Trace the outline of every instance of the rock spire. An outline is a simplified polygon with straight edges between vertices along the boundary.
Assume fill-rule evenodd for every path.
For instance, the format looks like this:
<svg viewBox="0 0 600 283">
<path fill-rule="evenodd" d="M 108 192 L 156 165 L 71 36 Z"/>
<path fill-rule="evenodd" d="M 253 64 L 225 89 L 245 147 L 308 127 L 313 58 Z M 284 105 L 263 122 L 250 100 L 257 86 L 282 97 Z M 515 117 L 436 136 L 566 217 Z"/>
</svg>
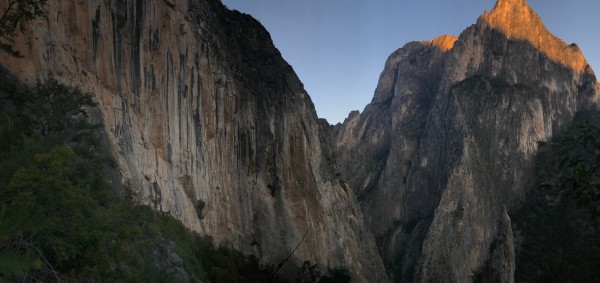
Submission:
<svg viewBox="0 0 600 283">
<path fill-rule="evenodd" d="M 533 10 L 525 0 L 498 0 L 493 10 L 489 13 L 486 11 L 480 18 L 480 22 L 483 22 L 492 28 L 502 32 L 507 38 L 527 41 L 554 61 L 579 72 L 588 71 L 589 66 L 579 48 L 574 44 L 568 45 L 563 41 L 555 36 L 547 30 L 538 14 Z"/>
</svg>

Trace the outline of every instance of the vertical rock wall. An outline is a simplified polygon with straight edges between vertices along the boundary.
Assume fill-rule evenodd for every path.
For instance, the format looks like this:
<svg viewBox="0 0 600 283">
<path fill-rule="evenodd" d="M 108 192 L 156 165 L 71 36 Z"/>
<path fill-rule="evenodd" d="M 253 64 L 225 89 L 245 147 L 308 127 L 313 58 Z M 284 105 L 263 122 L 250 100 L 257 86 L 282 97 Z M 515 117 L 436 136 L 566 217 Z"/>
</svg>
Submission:
<svg viewBox="0 0 600 283">
<path fill-rule="evenodd" d="M 213 236 L 219 243 L 228 243 L 246 253 L 255 254 L 268 263 L 278 263 L 306 236 L 293 258 L 299 264 L 306 260 L 329 267 L 347 267 L 356 280 L 381 282 L 387 279 L 371 234 L 366 228 L 353 192 L 336 176 L 329 141 L 323 137 L 312 102 L 290 66 L 284 61 L 264 28 L 249 16 L 227 10 L 218 0 L 177 1 L 167 0 L 100 0 L 78 1 L 57 0 L 48 2 L 46 18 L 36 21 L 14 43 L 26 58 L 20 59 L 1 54 L 1 64 L 12 73 L 27 81 L 54 77 L 94 93 L 99 103 L 109 140 L 120 169 L 124 187 L 131 189 L 138 202 L 175 216 L 191 229 Z"/>
<path fill-rule="evenodd" d="M 422 143 L 422 137 L 425 133 L 425 123 L 437 90 L 447 55 L 444 47 L 434 42 L 413 42 L 393 53 L 388 59 L 372 101 L 360 114 L 355 112 L 341 125 L 336 126 L 337 138 L 337 156 L 351 187 L 357 189 L 357 196 L 363 208 L 367 222 L 376 237 L 382 255 L 387 264 L 388 271 L 393 274 L 402 273 L 405 280 L 411 276 L 409 269 L 413 267 L 420 251 L 420 239 L 428 224 L 426 222 L 435 206 L 430 200 L 435 198 L 433 188 L 430 184 L 422 184 L 419 191 L 408 192 L 409 178 L 417 160 L 413 158 Z M 429 165 L 430 170 L 437 170 L 436 166 Z M 430 163 L 443 161 L 433 159 Z M 418 180 L 422 183 L 430 180 Z M 423 165 L 428 166 L 426 159 Z"/>
</svg>

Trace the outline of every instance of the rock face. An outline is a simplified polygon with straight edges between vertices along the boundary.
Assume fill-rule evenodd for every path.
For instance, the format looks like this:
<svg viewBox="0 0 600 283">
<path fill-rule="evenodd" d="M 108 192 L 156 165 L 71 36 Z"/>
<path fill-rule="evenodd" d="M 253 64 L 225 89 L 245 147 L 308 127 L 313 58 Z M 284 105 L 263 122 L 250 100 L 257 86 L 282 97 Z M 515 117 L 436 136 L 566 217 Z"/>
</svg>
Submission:
<svg viewBox="0 0 600 283">
<path fill-rule="evenodd" d="M 217 242 L 228 243 L 246 253 L 258 255 L 264 262 L 275 264 L 286 258 L 298 243 L 302 242 L 292 258 L 299 264 L 306 260 L 328 267 L 347 267 L 356 281 L 386 282 L 387 278 L 371 234 L 363 223 L 363 217 L 352 190 L 336 176 L 331 145 L 318 121 L 314 107 L 298 78 L 273 45 L 268 33 L 257 21 L 246 15 L 228 10 L 217 0 L 172 1 L 168 0 L 109 0 L 71 1 L 48 1 L 47 17 L 34 23 L 14 43 L 26 59 L 13 58 L 1 53 L 0 65 L 24 80 L 53 77 L 95 93 L 110 142 L 121 172 L 124 187 L 131 190 L 138 202 L 175 216 L 190 228 L 214 237 Z"/>
<path fill-rule="evenodd" d="M 394 52 L 387 61 L 372 101 L 362 113 L 354 112 L 342 123 L 333 128 L 336 139 L 336 154 L 351 188 L 355 189 L 367 222 L 374 234 L 388 271 L 394 281 L 411 282 L 471 282 L 485 270 L 490 271 L 485 277 L 495 282 L 512 282 L 514 277 L 514 248 L 509 214 L 512 208 L 522 200 L 533 182 L 533 162 L 537 149 L 536 142 L 546 140 L 569 124 L 577 111 L 592 107 L 598 98 L 595 75 L 576 45 L 568 45 L 548 32 L 540 19 L 524 0 L 499 0 L 492 12 L 487 12 L 457 38 L 446 36 L 430 42 L 413 42 Z"/>
</svg>

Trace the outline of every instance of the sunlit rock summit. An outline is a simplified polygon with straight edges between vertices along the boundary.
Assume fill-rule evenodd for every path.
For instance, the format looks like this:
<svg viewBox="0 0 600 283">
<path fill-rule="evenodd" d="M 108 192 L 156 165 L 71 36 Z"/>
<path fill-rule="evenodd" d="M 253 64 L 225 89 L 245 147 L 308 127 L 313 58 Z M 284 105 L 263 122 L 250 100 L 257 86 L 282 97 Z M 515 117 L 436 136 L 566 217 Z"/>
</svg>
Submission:
<svg viewBox="0 0 600 283">
<path fill-rule="evenodd" d="M 592 108 L 597 100 L 597 82 L 592 70 L 576 44 L 568 45 L 547 31 L 539 17 L 524 0 L 500 0 L 490 13 L 485 12 L 474 25 L 468 28 L 456 39 L 446 36 L 427 42 L 412 42 L 390 55 L 385 65 L 372 101 L 362 113 L 354 112 L 342 123 L 334 127 L 338 160 L 343 168 L 343 174 L 357 195 L 392 279 L 399 282 L 471 282 L 476 274 L 494 282 L 513 282 L 515 265 L 514 241 L 509 214 L 524 198 L 527 191 L 533 188 L 533 161 L 538 141 L 545 141 L 569 125 L 577 111 Z"/>
</svg>

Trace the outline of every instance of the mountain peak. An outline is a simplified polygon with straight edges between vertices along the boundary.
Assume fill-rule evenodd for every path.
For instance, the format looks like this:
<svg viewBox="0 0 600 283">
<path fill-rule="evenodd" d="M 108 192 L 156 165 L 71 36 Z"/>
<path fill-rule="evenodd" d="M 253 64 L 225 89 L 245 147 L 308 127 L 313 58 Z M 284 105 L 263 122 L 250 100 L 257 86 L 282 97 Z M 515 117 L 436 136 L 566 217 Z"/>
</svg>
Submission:
<svg viewBox="0 0 600 283">
<path fill-rule="evenodd" d="M 585 72 L 587 63 L 581 52 L 576 45 L 569 45 L 555 36 L 547 30 L 538 14 L 533 10 L 525 0 L 498 0 L 493 10 L 489 14 L 487 11 L 480 17 L 480 21 L 492 28 L 501 32 L 509 39 L 527 41 L 544 53 L 551 59 L 556 62 L 580 72 Z"/>
<path fill-rule="evenodd" d="M 525 0 L 498 0 L 496 4 L 496 7 L 501 6 L 525 6 L 529 7 Z"/>
<path fill-rule="evenodd" d="M 535 35 L 536 33 L 541 32 L 548 33 L 540 18 L 527 3 L 525 0 L 498 0 L 493 10 L 489 13 L 486 12 L 483 16 L 484 20 L 493 27 L 499 29 L 506 34 L 509 38 L 514 36 L 524 39 Z"/>
</svg>

